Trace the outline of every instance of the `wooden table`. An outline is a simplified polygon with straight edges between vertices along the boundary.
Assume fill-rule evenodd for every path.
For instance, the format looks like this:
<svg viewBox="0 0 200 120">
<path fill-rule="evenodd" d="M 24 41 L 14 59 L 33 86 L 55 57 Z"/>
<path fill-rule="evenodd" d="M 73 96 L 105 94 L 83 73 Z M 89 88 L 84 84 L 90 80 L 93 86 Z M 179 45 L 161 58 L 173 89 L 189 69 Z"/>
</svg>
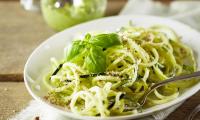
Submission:
<svg viewBox="0 0 200 120">
<path fill-rule="evenodd" d="M 19 1 L 0 1 L 0 64 L 0 120 L 5 120 L 9 118 L 24 108 L 25 108 L 28 103 L 32 98 L 28 93 L 24 85 L 22 73 L 24 64 L 28 56 L 33 50 L 37 46 L 44 40 L 55 33 L 55 31 L 51 30 L 45 23 L 40 13 L 28 12 L 24 10 L 20 7 Z M 199 92 L 189 99 L 180 107 L 173 113 L 166 120 L 183 120 L 196 105 L 200 104 L 200 92 Z M 107 9 L 106 14 L 108 16 L 117 14 L 126 2 L 126 0 L 109 0 Z M 200 116 L 196 119 L 200 120 Z"/>
</svg>

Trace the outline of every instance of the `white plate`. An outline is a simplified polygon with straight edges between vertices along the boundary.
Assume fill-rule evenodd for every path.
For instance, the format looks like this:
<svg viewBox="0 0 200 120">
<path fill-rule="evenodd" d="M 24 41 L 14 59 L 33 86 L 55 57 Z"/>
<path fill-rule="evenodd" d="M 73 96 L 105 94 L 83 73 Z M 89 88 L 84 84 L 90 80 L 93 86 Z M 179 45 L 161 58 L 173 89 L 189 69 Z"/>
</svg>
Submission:
<svg viewBox="0 0 200 120">
<path fill-rule="evenodd" d="M 198 56 L 200 56 L 200 34 L 196 31 L 188 26 L 173 20 L 158 17 L 146 16 L 139 16 L 133 15 L 135 16 L 120 16 L 104 18 L 93 21 L 78 25 L 74 27 L 65 30 L 61 32 L 56 34 L 48 39 L 44 42 L 37 48 L 34 51 L 29 58 L 25 66 L 24 71 L 24 77 L 26 86 L 31 95 L 38 101 L 48 106 L 52 109 L 66 116 L 79 119 L 85 119 L 96 120 L 97 117 L 83 116 L 80 116 L 70 112 L 51 104 L 44 101 L 43 96 L 47 94 L 47 89 L 43 87 L 42 78 L 40 77 L 45 75 L 44 74 L 48 73 L 48 69 L 50 65 L 50 58 L 55 56 L 58 60 L 63 58 L 63 50 L 66 45 L 70 44 L 74 36 L 81 33 L 85 33 L 89 31 L 114 31 L 119 28 L 123 26 L 128 24 L 130 20 L 137 26 L 142 26 L 146 27 L 151 26 L 157 24 L 166 25 L 172 28 L 176 31 L 178 35 L 182 37 L 182 41 L 189 46 L 195 51 L 196 55 L 197 62 L 200 63 L 200 60 Z M 182 94 L 176 99 L 167 103 L 155 106 L 144 110 L 144 112 L 136 114 L 124 116 L 109 117 L 103 118 L 98 117 L 98 118 L 99 119 L 106 120 L 129 119 L 137 118 L 145 116 L 174 105 L 188 98 L 197 92 L 200 88 L 200 82 L 194 86 L 186 91 Z M 200 66 L 198 63 L 198 68 L 199 70 Z"/>
</svg>

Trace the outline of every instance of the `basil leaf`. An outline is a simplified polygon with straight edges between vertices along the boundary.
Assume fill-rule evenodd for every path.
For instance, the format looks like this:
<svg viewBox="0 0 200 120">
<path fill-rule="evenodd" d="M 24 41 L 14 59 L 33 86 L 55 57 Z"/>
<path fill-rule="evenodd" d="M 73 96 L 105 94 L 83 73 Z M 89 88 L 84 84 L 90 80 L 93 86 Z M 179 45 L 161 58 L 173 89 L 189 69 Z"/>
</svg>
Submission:
<svg viewBox="0 0 200 120">
<path fill-rule="evenodd" d="M 94 36 L 92 39 L 91 38 L 89 42 L 97 46 L 99 46 L 103 48 L 107 48 L 115 45 L 120 45 L 121 43 L 119 36 L 115 33 L 111 33 L 109 34 L 101 34 Z"/>
<path fill-rule="evenodd" d="M 90 49 L 88 56 L 85 58 L 85 63 L 84 63 L 87 70 L 92 73 L 96 73 L 105 72 L 106 68 L 106 57 L 102 49 L 103 48 L 101 48 L 97 46 L 95 47 L 96 46 L 92 46 Z"/>
<path fill-rule="evenodd" d="M 71 60 L 78 55 L 86 48 L 85 44 L 82 44 L 84 43 L 80 40 L 76 41 L 74 41 L 71 45 L 71 47 L 70 45 L 67 51 L 66 60 L 69 61 Z"/>
</svg>

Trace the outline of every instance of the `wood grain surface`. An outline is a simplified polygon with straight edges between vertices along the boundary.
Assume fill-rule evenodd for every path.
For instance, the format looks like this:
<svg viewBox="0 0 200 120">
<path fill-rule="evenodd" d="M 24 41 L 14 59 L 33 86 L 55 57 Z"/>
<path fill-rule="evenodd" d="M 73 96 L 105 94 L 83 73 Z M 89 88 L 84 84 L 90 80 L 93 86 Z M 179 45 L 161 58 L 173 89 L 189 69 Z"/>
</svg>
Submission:
<svg viewBox="0 0 200 120">
<path fill-rule="evenodd" d="M 55 32 L 50 29 L 44 22 L 40 13 L 28 12 L 24 10 L 20 6 L 19 2 L 11 2 L 1 1 L 0 4 L 0 57 L 0 63 L 0 80 L 2 80 L 3 79 L 1 75 L 5 75 L 6 74 L 10 75 L 15 74 L 22 74 L 24 65 L 27 58 L 33 50 L 37 46 L 43 41 L 50 36 L 55 33 Z"/>
<path fill-rule="evenodd" d="M 6 120 L 23 109 L 28 103 L 32 98 L 28 93 L 25 87 L 23 82 L 23 78 L 22 74 L 24 65 L 27 58 L 32 51 L 37 46 L 47 38 L 55 33 L 55 31 L 51 30 L 45 23 L 42 17 L 41 13 L 28 12 L 23 9 L 20 5 L 18 0 L 0 0 L 0 64 L 0 120 Z M 200 104 L 200 92 L 199 92 L 190 98 L 181 106 L 165 120 L 185 120 L 188 115 L 194 107 Z M 108 4 L 106 12 L 106 16 L 117 15 L 126 2 L 128 0 L 108 0 Z M 198 115 L 195 120 L 200 120 L 200 115 Z"/>
<path fill-rule="evenodd" d="M 28 102 L 32 99 L 25 87 L 23 82 L 1 82 L 0 85 L 0 120 L 6 120 L 10 118 L 12 116 L 19 112 L 24 108 L 27 106 Z"/>
</svg>

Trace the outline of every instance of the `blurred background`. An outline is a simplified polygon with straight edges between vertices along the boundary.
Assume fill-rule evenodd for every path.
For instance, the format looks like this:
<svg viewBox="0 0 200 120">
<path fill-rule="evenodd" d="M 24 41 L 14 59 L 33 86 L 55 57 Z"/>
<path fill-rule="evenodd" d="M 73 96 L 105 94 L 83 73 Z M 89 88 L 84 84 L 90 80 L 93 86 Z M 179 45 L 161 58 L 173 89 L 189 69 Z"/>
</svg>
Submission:
<svg viewBox="0 0 200 120">
<path fill-rule="evenodd" d="M 152 15 L 165 17 L 178 20 L 200 31 L 200 0 L 0 0 L 0 120 L 5 120 L 18 112 L 25 107 L 31 98 L 28 94 L 24 86 L 23 79 L 23 67 L 28 57 L 37 46 L 49 37 L 58 32 L 71 27 L 75 25 L 99 18 L 117 15 Z M 179 109 L 175 113 L 170 115 L 168 119 L 182 119 L 199 103 L 197 98 L 200 98 L 200 92 L 194 96 Z"/>
</svg>

